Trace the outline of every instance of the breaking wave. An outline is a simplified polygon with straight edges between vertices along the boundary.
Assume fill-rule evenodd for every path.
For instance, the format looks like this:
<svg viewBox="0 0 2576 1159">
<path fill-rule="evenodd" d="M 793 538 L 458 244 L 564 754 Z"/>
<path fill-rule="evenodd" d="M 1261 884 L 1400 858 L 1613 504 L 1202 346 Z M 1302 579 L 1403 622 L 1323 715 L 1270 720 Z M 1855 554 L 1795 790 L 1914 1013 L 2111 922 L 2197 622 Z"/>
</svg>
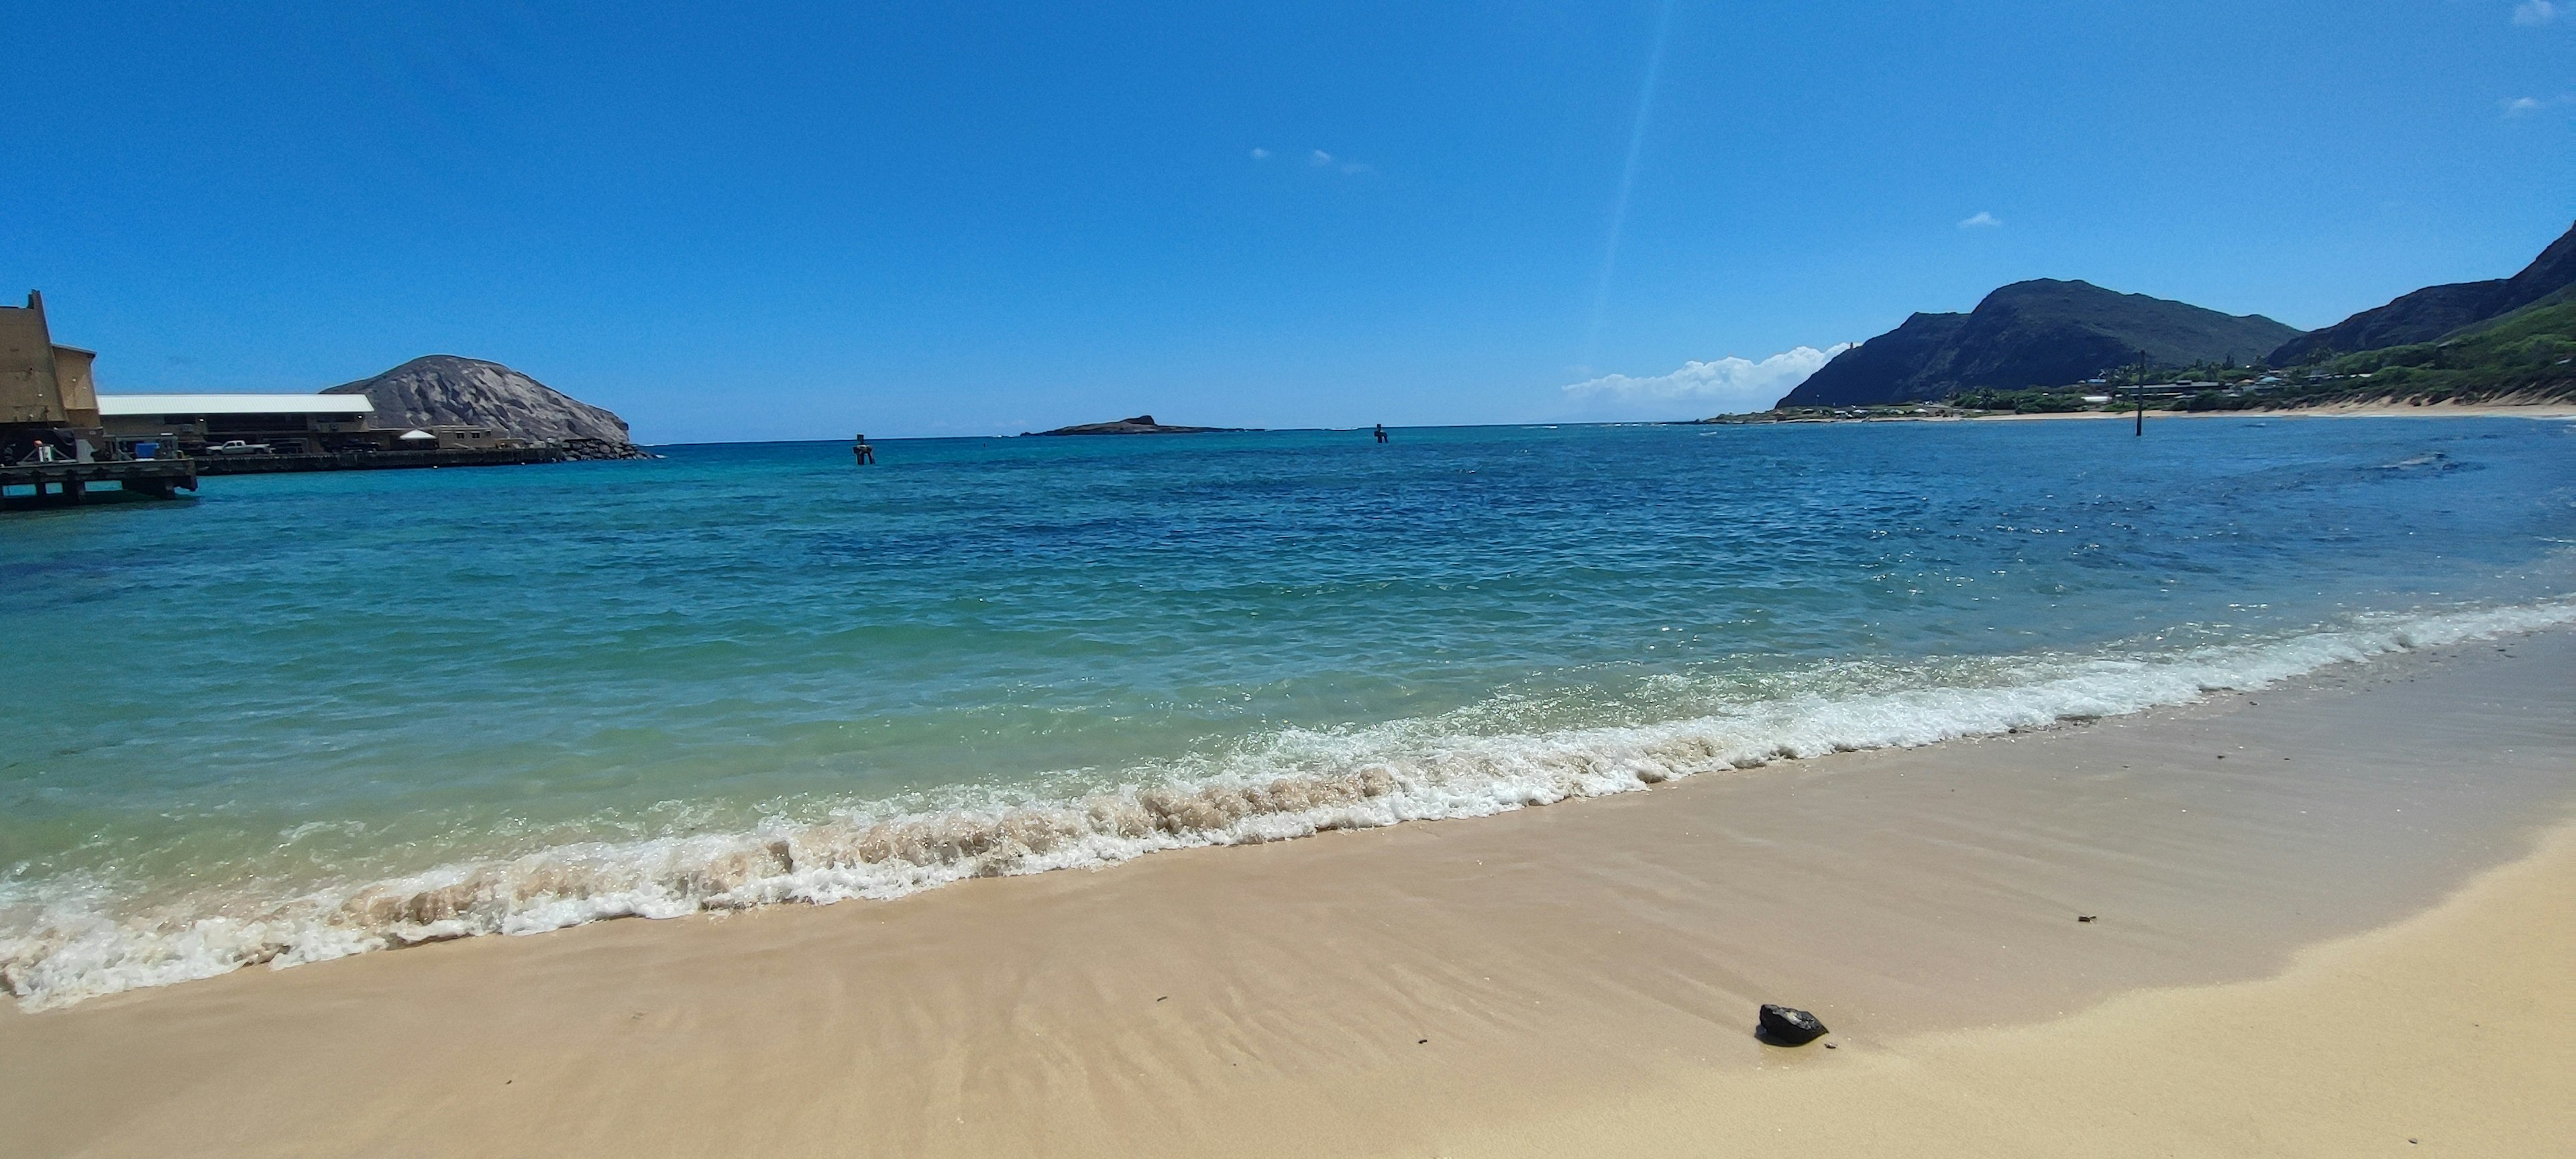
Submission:
<svg viewBox="0 0 2576 1159">
<path fill-rule="evenodd" d="M 778 819 L 746 832 L 565 845 L 514 859 L 459 864 L 202 915 L 115 916 L 112 890 L 96 882 L 38 882 L 34 895 L 12 900 L 0 940 L 0 985 L 33 1010 L 104 994 L 213 976 L 256 963 L 282 967 L 467 935 L 534 933 L 627 915 L 658 918 L 779 903 L 893 898 L 967 878 L 1116 864 L 1154 851 L 1259 842 L 1418 820 L 1470 817 L 1645 788 L 1673 778 L 1853 750 L 1922 745 L 2186 703 L 2213 691 L 2255 689 L 2328 666 L 2404 650 L 2576 623 L 2576 598 L 2504 607 L 2358 618 L 2346 625 L 2264 640 L 2151 652 L 1872 665 L 1860 677 L 1817 670 L 1766 689 L 1704 689 L 1700 711 L 1654 723 L 1524 732 L 1484 727 L 1507 714 L 1476 710 L 1347 730 L 1281 730 L 1232 749 L 1135 772 L 1129 784 L 1042 797 L 961 798 L 943 807 L 900 812 L 883 803 L 854 803 L 820 821 Z"/>
</svg>

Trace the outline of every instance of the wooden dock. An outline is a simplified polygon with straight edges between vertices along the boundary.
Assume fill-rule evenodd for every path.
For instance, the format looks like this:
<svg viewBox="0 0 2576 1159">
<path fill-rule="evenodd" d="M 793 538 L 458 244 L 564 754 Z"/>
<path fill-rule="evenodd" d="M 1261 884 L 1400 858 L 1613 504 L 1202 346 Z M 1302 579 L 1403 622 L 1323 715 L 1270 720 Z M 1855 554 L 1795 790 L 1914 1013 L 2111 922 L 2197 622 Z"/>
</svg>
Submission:
<svg viewBox="0 0 2576 1159">
<path fill-rule="evenodd" d="M 91 491 L 94 485 L 111 483 L 124 493 L 162 499 L 175 498 L 178 490 L 194 491 L 198 484 L 198 463 L 184 458 L 90 462 L 58 462 L 0 467 L 0 507 L 15 509 L 23 507 L 73 505 L 96 500 L 109 493 Z M 11 494 L 11 488 L 30 487 L 32 494 Z"/>
<path fill-rule="evenodd" d="M 196 491 L 200 476 L 543 464 L 562 463 L 579 456 L 556 446 L 525 448 L 457 448 L 410 451 L 352 451 L 304 454 L 180 457 L 83 463 L 67 461 L 0 467 L 0 509 L 12 510 L 75 505 L 140 496 L 171 500 L 179 490 Z M 100 484 L 115 484 L 114 488 L 96 489 Z"/>
<path fill-rule="evenodd" d="M 458 448 L 409 451 L 351 451 L 302 454 L 206 455 L 193 460 L 199 473 L 206 476 L 324 471 L 542 464 L 566 462 L 570 456 L 553 446 L 524 448 Z"/>
</svg>

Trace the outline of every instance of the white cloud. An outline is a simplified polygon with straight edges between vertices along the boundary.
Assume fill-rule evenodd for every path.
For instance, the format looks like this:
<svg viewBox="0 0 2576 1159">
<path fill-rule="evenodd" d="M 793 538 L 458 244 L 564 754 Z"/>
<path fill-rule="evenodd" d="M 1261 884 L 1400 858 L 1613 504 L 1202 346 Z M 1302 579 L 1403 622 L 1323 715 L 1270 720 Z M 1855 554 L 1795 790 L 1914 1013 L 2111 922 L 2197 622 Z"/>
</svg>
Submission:
<svg viewBox="0 0 2576 1159">
<path fill-rule="evenodd" d="M 2531 112 L 2544 107 L 2546 103 L 2531 97 L 2522 97 L 2502 102 L 2507 116 Z"/>
<path fill-rule="evenodd" d="M 1851 347 L 1846 343 L 1820 349 L 1803 345 L 1758 361 L 1732 356 L 1710 361 L 1692 361 L 1668 374 L 1641 378 L 1615 373 L 1562 387 L 1569 399 L 1632 412 L 1654 412 L 1653 417 L 1701 417 L 1707 414 L 1765 410 L 1838 354 Z"/>
<path fill-rule="evenodd" d="M 2553 22 L 2565 10 L 2551 0 L 2525 0 L 2513 10 L 2512 23 L 2523 26 L 2538 26 Z"/>
<path fill-rule="evenodd" d="M 1376 174 L 1375 168 L 1370 164 L 1341 157 L 1321 149 L 1311 149 L 1307 155 L 1307 163 L 1311 168 L 1355 176 Z M 1256 149 L 1253 156 L 1258 159 L 1266 158 L 1271 155 L 1267 149 Z"/>
<path fill-rule="evenodd" d="M 1269 150 L 1260 147 L 1256 147 L 1250 150 L 1251 159 L 1258 160 L 1266 159 L 1271 155 Z"/>
<path fill-rule="evenodd" d="M 1974 215 L 1958 222 L 1958 228 L 1965 229 L 1992 228 L 2001 226 L 2003 222 L 1989 211 L 1980 211 Z"/>
</svg>

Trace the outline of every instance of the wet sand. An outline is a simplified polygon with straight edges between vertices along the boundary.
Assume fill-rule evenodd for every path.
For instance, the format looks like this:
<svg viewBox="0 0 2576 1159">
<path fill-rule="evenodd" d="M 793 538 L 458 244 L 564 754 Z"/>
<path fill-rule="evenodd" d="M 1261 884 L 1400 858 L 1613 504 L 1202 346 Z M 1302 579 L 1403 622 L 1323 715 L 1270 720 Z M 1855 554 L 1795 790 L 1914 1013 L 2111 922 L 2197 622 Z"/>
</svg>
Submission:
<svg viewBox="0 0 2576 1159">
<path fill-rule="evenodd" d="M 0 1148 L 25 1155 L 1082 1155 L 1555 1154 L 1754 1150 L 1765 1153 L 2346 1154 L 2417 1117 L 2447 1127 L 2395 1154 L 2460 1143 L 2482 1122 L 2489 1155 L 2567 1124 L 2561 1061 L 2576 1038 L 2568 975 L 2570 836 L 2531 853 L 2576 807 L 2576 634 L 2557 632 L 2338 667 L 2291 686 L 2078 728 L 1778 765 L 1501 816 L 1159 855 L 1109 870 L 978 881 L 903 900 L 585 927 L 533 937 L 478 939 L 113 996 L 42 1014 L 0 1012 Z M 1746 1033 L 1762 1000 L 1804 1004 L 1834 1027 L 1836 1050 L 1766 1048 Z"/>
</svg>

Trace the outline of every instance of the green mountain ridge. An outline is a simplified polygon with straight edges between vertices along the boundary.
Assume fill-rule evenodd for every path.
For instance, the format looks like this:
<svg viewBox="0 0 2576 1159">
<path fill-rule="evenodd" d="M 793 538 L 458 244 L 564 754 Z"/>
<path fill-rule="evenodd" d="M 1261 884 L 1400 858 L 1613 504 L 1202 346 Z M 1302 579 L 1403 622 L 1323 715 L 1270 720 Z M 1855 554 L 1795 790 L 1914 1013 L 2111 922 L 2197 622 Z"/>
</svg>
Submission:
<svg viewBox="0 0 2576 1159">
<path fill-rule="evenodd" d="M 1915 313 L 1896 329 L 1845 351 L 1775 404 L 1775 408 L 1878 406 L 1973 397 L 1976 405 L 2049 410 L 2083 409 L 2084 381 L 2135 367 L 2141 355 L 2159 372 L 2187 369 L 2207 389 L 2173 404 L 2181 409 L 2263 409 L 2349 402 L 2548 401 L 2576 399 L 2576 228 L 2570 228 L 2513 277 L 2426 287 L 2306 335 L 2261 315 L 2232 316 L 2179 302 L 2111 291 L 2080 281 L 2032 280 L 2000 287 L 1969 313 Z M 2290 367 L 2273 375 L 2231 368 Z"/>
<path fill-rule="evenodd" d="M 2274 366 L 2294 366 L 2329 360 L 2335 356 L 2438 341 L 2489 320 L 2506 316 L 2576 284 L 2576 228 L 2569 229 L 2513 277 L 2427 287 L 2405 294 L 2385 305 L 2356 313 L 2340 323 L 2294 338 L 2271 353 L 2269 360 Z"/>
<path fill-rule="evenodd" d="M 2342 355 L 2322 367 L 2333 376 L 2369 376 L 2360 383 L 2348 379 L 2331 393 L 2333 401 L 2377 399 L 2431 402 L 2470 402 L 2517 396 L 2536 400 L 2576 398 L 2576 285 L 2567 286 L 2503 315 L 2464 326 L 2437 339 Z"/>
<path fill-rule="evenodd" d="M 2009 284 L 1992 292 L 1969 313 L 1914 314 L 1899 327 L 1843 352 L 1775 404 L 1780 407 L 1831 407 L 1939 400 L 1972 389 L 2018 389 L 2074 383 L 2137 360 L 2142 350 L 2152 364 L 2172 366 L 2227 362 L 2250 365 L 2300 331 L 2261 315 L 2233 316 L 2181 302 L 2109 290 L 2082 281 L 2038 279 Z"/>
</svg>

